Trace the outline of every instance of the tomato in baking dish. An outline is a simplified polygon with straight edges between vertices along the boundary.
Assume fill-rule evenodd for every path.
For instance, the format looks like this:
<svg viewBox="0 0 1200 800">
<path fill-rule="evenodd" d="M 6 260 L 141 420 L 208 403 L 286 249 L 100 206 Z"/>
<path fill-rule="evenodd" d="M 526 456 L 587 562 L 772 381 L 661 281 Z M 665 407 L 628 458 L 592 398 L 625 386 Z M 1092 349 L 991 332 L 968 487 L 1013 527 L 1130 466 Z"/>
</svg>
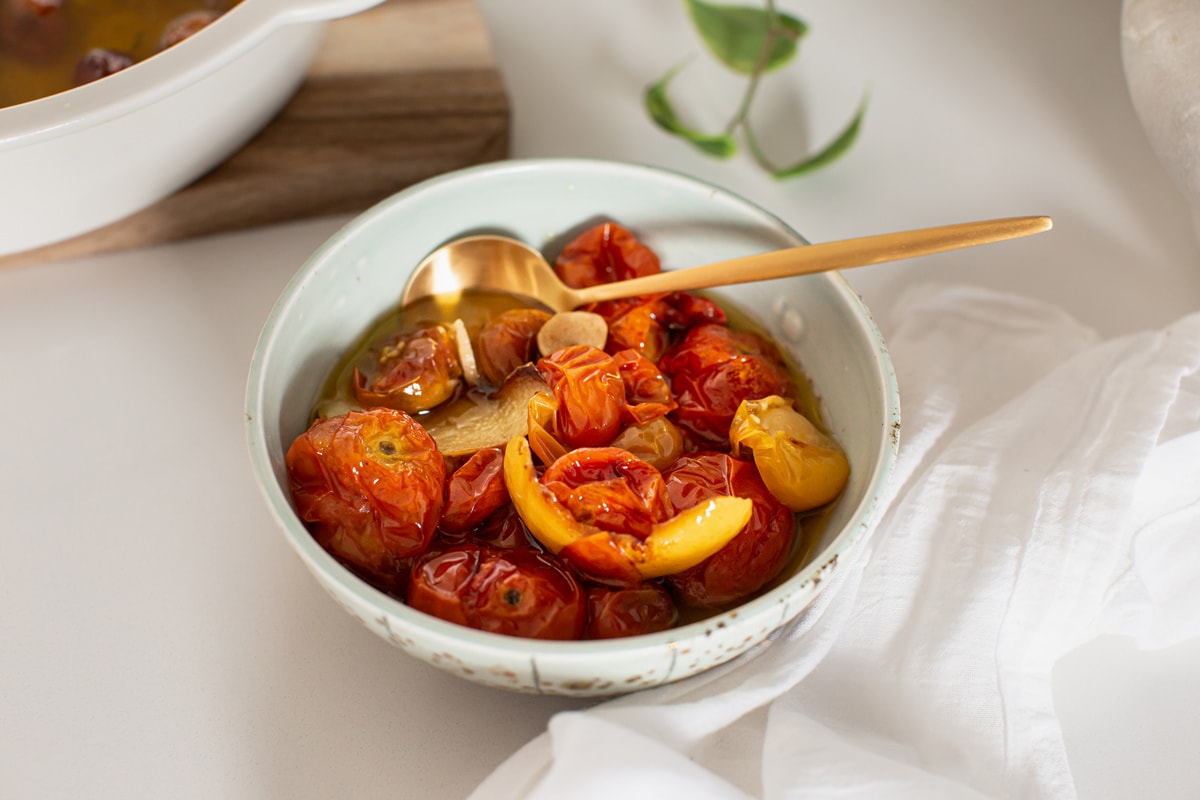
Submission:
<svg viewBox="0 0 1200 800">
<path fill-rule="evenodd" d="M 190 37 L 238 4 L 238 0 L 0 0 L 0 107 L 19 104 L 61 92 L 120 71 Z"/>
</svg>

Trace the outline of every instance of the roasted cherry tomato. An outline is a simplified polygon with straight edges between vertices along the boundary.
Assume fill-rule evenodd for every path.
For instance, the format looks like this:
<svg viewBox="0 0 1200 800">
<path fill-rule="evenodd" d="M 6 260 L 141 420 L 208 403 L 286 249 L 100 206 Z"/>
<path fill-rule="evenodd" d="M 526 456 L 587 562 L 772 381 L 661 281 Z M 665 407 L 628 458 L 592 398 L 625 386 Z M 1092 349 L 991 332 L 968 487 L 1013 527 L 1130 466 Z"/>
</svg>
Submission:
<svg viewBox="0 0 1200 800">
<path fill-rule="evenodd" d="M 608 222 L 593 227 L 567 244 L 555 261 L 555 271 L 567 286 L 579 288 L 658 273 L 662 270 L 657 255 L 644 245 L 628 230 L 616 223 Z"/>
<path fill-rule="evenodd" d="M 664 416 L 655 418 L 645 423 L 626 425 L 610 445 L 628 451 L 662 472 L 686 451 L 684 438 L 678 426 Z"/>
<path fill-rule="evenodd" d="M 577 520 L 605 530 L 632 534 L 643 539 L 650 534 L 654 525 L 670 518 L 673 512 L 661 474 L 656 469 L 627 451 L 611 447 L 597 448 L 579 448 L 554 461 L 542 474 L 541 483 Z"/>
<path fill-rule="evenodd" d="M 306 522 L 316 541 L 336 558 L 390 587 L 407 574 L 407 558 L 422 553 L 430 543 L 442 511 L 445 474 L 444 462 L 427 432 L 407 414 L 392 409 L 376 408 L 317 421 L 293 442 L 286 456 L 290 490 L 298 516 Z"/>
<path fill-rule="evenodd" d="M 683 456 L 663 475 L 672 501 L 678 509 L 686 509 L 716 496 L 733 495 L 752 500 L 753 508 L 749 521 L 737 536 L 714 555 L 697 565 L 667 578 L 669 585 L 681 602 L 698 607 L 720 607 L 744 598 L 762 587 L 780 573 L 786 564 L 795 536 L 795 520 L 789 509 L 776 499 L 762 482 L 753 463 L 736 459 L 724 453 L 705 452 Z"/>
<path fill-rule="evenodd" d="M 742 457 L 747 454 L 752 458 L 764 483 L 777 498 L 795 512 L 805 511 L 831 502 L 842 492 L 849 478 L 849 463 L 840 446 L 792 406 L 792 401 L 774 395 L 758 400 L 745 400 L 739 407 L 730 429 L 730 439 L 733 456 Z"/>
<path fill-rule="evenodd" d="M 711 300 L 684 292 L 677 292 L 599 302 L 587 305 L 586 309 L 603 317 L 609 325 L 609 337 L 606 349 L 613 354 L 625 349 L 634 349 L 652 361 L 657 361 L 666 351 L 674 336 L 695 325 L 706 323 L 725 324 L 726 318 L 723 310 Z"/>
<path fill-rule="evenodd" d="M 451 474 L 446 483 L 446 499 L 439 526 L 443 530 L 454 533 L 460 533 L 475 527 L 508 502 L 508 495 L 503 478 L 503 447 L 492 447 L 478 450 Z"/>
<path fill-rule="evenodd" d="M 670 345 L 670 331 L 660 320 L 657 313 L 660 294 L 603 301 L 589 304 L 585 308 L 605 319 L 609 329 L 606 349 L 613 353 L 628 349 L 634 349 L 656 362 Z"/>
<path fill-rule="evenodd" d="M 554 396 L 546 392 L 541 392 L 534 395 L 530 400 L 527 407 L 527 422 L 528 440 L 533 452 L 543 464 L 549 464 L 570 451 L 569 447 L 564 444 L 557 428 L 558 409 L 559 405 Z"/>
<path fill-rule="evenodd" d="M 671 384 L 674 396 L 679 406 L 673 415 L 677 423 L 702 447 L 727 450 L 730 425 L 741 402 L 773 395 L 788 396 L 792 395 L 790 376 L 777 350 L 763 338 L 751 333 L 732 330 L 721 325 L 707 324 L 691 328 L 680 341 L 657 364 Z"/>
<path fill-rule="evenodd" d="M 509 503 L 502 507 L 486 519 L 474 532 L 473 536 L 477 542 L 500 548 L 516 548 L 525 547 L 540 548 L 513 505 Z"/>
<path fill-rule="evenodd" d="M 439 526 L 435 540 L 431 545 L 429 552 L 466 544 L 485 545 L 499 549 L 520 548 L 542 549 L 511 503 L 506 503 L 473 528 L 461 531 L 448 531 L 445 527 Z"/>
<path fill-rule="evenodd" d="M 609 443 L 619 431 L 623 411 L 626 405 L 625 388 L 617 364 L 612 357 L 603 351 L 587 345 L 579 345 L 561 349 L 538 360 L 537 369 L 550 388 L 557 403 L 555 426 L 557 435 L 564 444 L 571 447 L 603 446 Z"/>
<path fill-rule="evenodd" d="M 493 386 L 500 387 L 513 370 L 531 361 L 536 350 L 536 337 L 541 328 L 550 318 L 550 314 L 539 309 L 525 308 L 505 311 L 488 321 L 481 329 L 474 348 L 477 365 L 483 378 Z"/>
<path fill-rule="evenodd" d="M 452 398 L 460 384 L 461 368 L 458 360 L 456 340 L 449 330 L 438 324 L 393 336 L 381 349 L 373 365 L 365 371 L 355 367 L 353 378 L 355 395 L 363 406 L 384 406 L 415 414 L 431 409 Z"/>
<path fill-rule="evenodd" d="M 83 85 L 113 74 L 134 65 L 134 60 L 132 56 L 126 53 L 102 48 L 94 48 L 86 53 L 76 64 L 73 80 L 75 86 Z"/>
<path fill-rule="evenodd" d="M 215 10 L 205 9 L 187 13 L 174 18 L 164 27 L 157 43 L 157 49 L 161 51 L 177 44 L 197 33 L 220 16 L 221 12 Z"/>
<path fill-rule="evenodd" d="M 478 545 L 465 545 L 424 557 L 414 566 L 407 597 L 409 606 L 449 621 L 490 632 L 526 638 L 572 640 L 582 637 L 587 617 L 585 594 L 575 579 L 553 558 L 532 549 L 495 549 Z"/>
<path fill-rule="evenodd" d="M 666 415 L 678 407 L 672 396 L 670 385 L 654 363 L 632 348 L 617 353 L 612 357 L 625 386 L 625 419 L 634 424 L 641 424 Z"/>
<path fill-rule="evenodd" d="M 67 43 L 68 36 L 67 15 L 63 13 L 61 0 L 0 0 L 0 49 L 24 61 L 36 63 L 49 61 L 59 54 Z"/>
<path fill-rule="evenodd" d="M 702 296 L 686 292 L 675 292 L 663 296 L 658 302 L 658 317 L 673 331 L 682 331 L 701 324 L 711 323 L 725 325 L 727 321 L 725 311 L 714 301 Z"/>
<path fill-rule="evenodd" d="M 587 599 L 589 614 L 586 639 L 610 639 L 652 633 L 672 628 L 678 619 L 678 611 L 668 591 L 658 583 L 649 582 L 629 587 L 615 587 L 592 586 L 587 589 Z"/>
</svg>

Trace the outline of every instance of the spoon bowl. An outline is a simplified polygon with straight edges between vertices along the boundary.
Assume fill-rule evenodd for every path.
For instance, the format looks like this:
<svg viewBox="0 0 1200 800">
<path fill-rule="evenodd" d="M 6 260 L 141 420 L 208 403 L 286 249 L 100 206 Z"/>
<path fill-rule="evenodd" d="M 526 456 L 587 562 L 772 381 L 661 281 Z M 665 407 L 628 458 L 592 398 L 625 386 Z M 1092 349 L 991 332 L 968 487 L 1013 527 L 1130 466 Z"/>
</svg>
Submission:
<svg viewBox="0 0 1200 800">
<path fill-rule="evenodd" d="M 787 277 L 900 260 L 1027 236 L 1051 229 L 1052 219 L 1046 216 L 1026 216 L 953 224 L 781 249 L 648 276 L 577 289 L 564 285 L 540 251 L 516 239 L 495 235 L 475 235 L 454 240 L 434 250 L 416 266 L 400 297 L 401 307 L 429 296 L 453 297 L 463 292 L 488 290 L 529 299 L 555 312 L 569 311 L 589 303 L 648 294 L 699 289 Z"/>
</svg>

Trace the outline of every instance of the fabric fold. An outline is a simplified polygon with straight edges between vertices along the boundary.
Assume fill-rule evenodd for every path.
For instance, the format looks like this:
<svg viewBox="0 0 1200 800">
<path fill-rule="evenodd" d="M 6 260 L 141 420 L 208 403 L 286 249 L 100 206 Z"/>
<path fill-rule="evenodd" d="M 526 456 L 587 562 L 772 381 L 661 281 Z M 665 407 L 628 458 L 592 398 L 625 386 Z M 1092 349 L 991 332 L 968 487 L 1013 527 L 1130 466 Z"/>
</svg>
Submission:
<svg viewBox="0 0 1200 800">
<path fill-rule="evenodd" d="M 1069 798 L 1075 794 L 1052 696 L 1051 668 L 1068 651 L 1102 633 L 1134 635 L 1143 646 L 1163 646 L 1200 634 L 1200 359 L 1200 313 L 1163 328 L 1106 341 L 1055 308 L 1020 297 L 965 287 L 924 285 L 896 300 L 896 318 L 881 323 L 900 377 L 905 434 L 885 510 L 875 530 L 806 612 L 749 654 L 703 676 L 554 717 L 547 732 L 530 743 L 479 786 L 472 798 L 586 798 L 599 784 L 629 800 L 642 797 L 996 797 Z"/>
</svg>

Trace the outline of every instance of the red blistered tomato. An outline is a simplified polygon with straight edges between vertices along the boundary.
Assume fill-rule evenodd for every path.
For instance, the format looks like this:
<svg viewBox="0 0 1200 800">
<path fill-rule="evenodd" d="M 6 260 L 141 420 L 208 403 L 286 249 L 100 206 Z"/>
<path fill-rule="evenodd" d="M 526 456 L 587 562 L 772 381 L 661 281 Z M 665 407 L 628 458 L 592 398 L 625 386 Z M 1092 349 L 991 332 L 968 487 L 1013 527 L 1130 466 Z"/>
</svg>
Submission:
<svg viewBox="0 0 1200 800">
<path fill-rule="evenodd" d="M 686 292 L 675 292 L 664 296 L 659 302 L 658 316 L 673 331 L 683 331 L 698 325 L 709 323 L 724 325 L 728 321 L 725 312 L 715 301 L 702 296 Z"/>
<path fill-rule="evenodd" d="M 632 232 L 613 221 L 594 226 L 567 244 L 555 261 L 555 271 L 567 286 L 579 288 L 658 273 L 662 270 L 657 255 L 637 239 Z"/>
<path fill-rule="evenodd" d="M 391 409 L 377 408 L 317 421 L 291 444 L 286 456 L 289 486 L 297 514 L 308 526 L 316 541 L 335 557 L 360 572 L 376 578 L 387 590 L 406 577 L 408 565 L 405 559 L 423 552 L 429 545 L 442 511 L 445 474 L 444 462 L 431 437 L 407 414 Z"/>
<path fill-rule="evenodd" d="M 557 403 L 554 429 L 561 442 L 570 447 L 602 446 L 609 443 L 619 431 L 625 403 L 625 388 L 616 363 L 610 355 L 588 344 L 563 348 L 538 360 L 537 369 L 550 388 Z"/>
<path fill-rule="evenodd" d="M 479 370 L 484 379 L 493 386 L 500 387 L 513 370 L 531 361 L 536 348 L 536 337 L 541 328 L 550 318 L 550 314 L 539 309 L 525 308 L 505 311 L 488 321 L 481 329 L 476 341 L 474 353 Z"/>
<path fill-rule="evenodd" d="M 609 326 L 609 336 L 606 348 L 611 353 L 633 348 L 652 361 L 657 361 L 668 348 L 674 336 L 696 325 L 707 323 L 725 324 L 726 320 L 725 312 L 714 302 L 698 295 L 682 292 L 619 299 L 589 304 L 586 309 L 603 317 Z"/>
<path fill-rule="evenodd" d="M 741 401 L 775 395 L 792 396 L 790 376 L 777 350 L 766 340 L 752 333 L 736 331 L 714 323 L 693 327 L 657 364 L 670 383 L 678 408 L 674 413 L 675 420 L 694 441 L 707 448 L 728 449 L 730 425 Z"/>
<path fill-rule="evenodd" d="M 672 396 L 670 385 L 654 363 L 632 348 L 617 353 L 612 357 L 625 386 L 625 403 L 624 416 L 631 424 L 643 424 L 666 415 L 678 407 Z"/>
<path fill-rule="evenodd" d="M 670 343 L 670 332 L 657 316 L 659 294 L 603 301 L 589 304 L 584 309 L 604 318 L 609 328 L 609 336 L 605 347 L 611 354 L 628 349 L 636 350 L 655 362 L 666 350 Z"/>
<path fill-rule="evenodd" d="M 554 461 L 542 474 L 541 483 L 578 521 L 609 531 L 632 534 L 643 539 L 649 535 L 653 526 L 671 517 L 674 512 L 668 497 L 662 476 L 654 467 L 624 450 L 612 447 L 597 448 L 579 448 Z"/>
<path fill-rule="evenodd" d="M 492 447 L 478 450 L 451 474 L 446 483 L 446 497 L 439 528 L 452 533 L 461 533 L 475 527 L 508 502 L 508 495 L 503 478 L 503 447 Z"/>
<path fill-rule="evenodd" d="M 473 545 L 460 545 L 443 551 L 431 552 L 420 558 L 412 569 L 406 599 L 408 605 L 425 613 L 460 625 L 469 626 L 460 597 L 477 571 L 483 549 Z"/>
<path fill-rule="evenodd" d="M 553 558 L 532 549 L 495 549 L 478 545 L 465 545 L 420 559 L 413 571 L 406 602 L 413 608 L 462 625 L 499 634 L 536 639 L 574 640 L 582 637 L 587 617 L 585 594 L 575 579 Z"/>
<path fill-rule="evenodd" d="M 453 335 L 444 326 L 434 325 L 394 336 L 380 351 L 374 363 L 366 370 L 354 369 L 353 382 L 356 397 L 363 406 L 385 406 L 413 414 L 429 410 L 451 399 L 459 386 L 462 373 L 457 354 L 457 344 Z"/>
<path fill-rule="evenodd" d="M 678 618 L 678 612 L 672 597 L 660 584 L 647 582 L 634 587 L 612 587 L 594 586 L 587 589 L 589 616 L 586 639 L 610 639 L 658 632 L 673 627 Z"/>
<path fill-rule="evenodd" d="M 749 521 L 739 534 L 714 555 L 697 565 L 667 578 L 669 585 L 681 602 L 698 607 L 719 607 L 744 598 L 759 589 L 781 572 L 787 561 L 795 536 L 795 519 L 790 510 L 774 497 L 762 482 L 753 463 L 736 459 L 724 453 L 705 452 L 683 456 L 663 475 L 672 502 L 679 509 L 690 508 L 714 496 L 731 494 L 752 500 L 753 510 Z"/>
</svg>

